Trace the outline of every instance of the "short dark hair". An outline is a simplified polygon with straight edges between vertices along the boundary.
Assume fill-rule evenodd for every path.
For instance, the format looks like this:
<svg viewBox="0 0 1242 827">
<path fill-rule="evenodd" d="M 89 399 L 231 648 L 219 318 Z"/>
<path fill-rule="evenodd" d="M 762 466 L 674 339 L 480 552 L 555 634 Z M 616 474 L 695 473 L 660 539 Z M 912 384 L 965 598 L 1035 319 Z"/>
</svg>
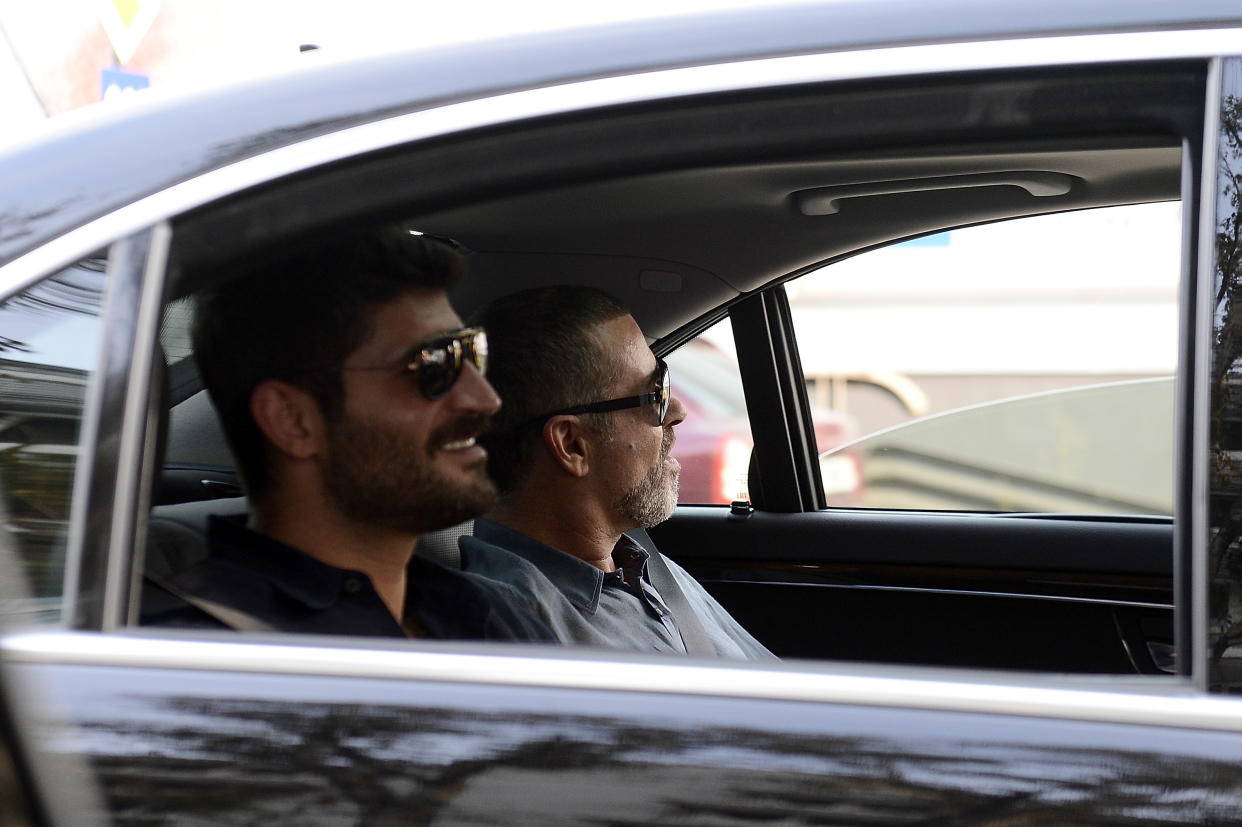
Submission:
<svg viewBox="0 0 1242 827">
<path fill-rule="evenodd" d="M 469 323 L 484 326 L 490 339 L 488 378 L 502 398 L 502 407 L 493 420 L 492 430 L 482 440 L 489 453 L 489 471 L 502 495 L 511 492 L 529 470 L 538 427 L 523 427 L 533 418 L 551 411 L 597 401 L 619 380 L 620 367 L 604 348 L 594 329 L 601 324 L 630 314 L 623 302 L 599 289 L 573 284 L 530 289 L 502 297 L 475 311 Z M 607 428 L 607 419 L 594 422 L 601 432 Z M 588 421 L 599 419 L 588 413 Z"/>
<path fill-rule="evenodd" d="M 341 365 L 368 335 L 368 310 L 415 290 L 447 290 L 465 274 L 465 259 L 446 244 L 416 235 L 401 227 L 388 226 L 302 246 L 296 251 L 245 269 L 244 273 L 197 294 L 192 335 L 196 361 L 214 403 L 243 480 L 251 497 L 261 497 L 271 482 L 265 460 L 264 438 L 250 414 L 250 397 L 261 382 L 277 378 L 309 392 L 329 420 L 337 420 L 343 411 L 344 391 Z"/>
</svg>

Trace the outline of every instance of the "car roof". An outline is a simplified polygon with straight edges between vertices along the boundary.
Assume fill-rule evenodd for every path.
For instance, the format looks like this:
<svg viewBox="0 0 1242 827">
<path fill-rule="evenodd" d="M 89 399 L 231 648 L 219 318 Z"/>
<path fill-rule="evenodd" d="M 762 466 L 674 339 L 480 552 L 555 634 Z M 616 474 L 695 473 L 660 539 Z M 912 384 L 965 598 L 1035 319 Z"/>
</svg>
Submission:
<svg viewBox="0 0 1242 827">
<path fill-rule="evenodd" d="M 879 46 L 1052 34 L 1212 27 L 1242 24 L 1242 9 L 1232 0 L 1198 0 L 1176 4 L 1127 0 L 1058 0 L 997 4 L 988 0 L 850 0 L 737 9 L 565 30 L 347 60 L 309 55 L 300 68 L 250 82 L 175 97 L 152 95 L 147 102 L 109 108 L 53 125 L 49 132 L 0 154 L 0 267 L 50 239 L 128 203 L 199 174 L 310 137 L 442 103 L 591 78 L 721 62 Z"/>
</svg>

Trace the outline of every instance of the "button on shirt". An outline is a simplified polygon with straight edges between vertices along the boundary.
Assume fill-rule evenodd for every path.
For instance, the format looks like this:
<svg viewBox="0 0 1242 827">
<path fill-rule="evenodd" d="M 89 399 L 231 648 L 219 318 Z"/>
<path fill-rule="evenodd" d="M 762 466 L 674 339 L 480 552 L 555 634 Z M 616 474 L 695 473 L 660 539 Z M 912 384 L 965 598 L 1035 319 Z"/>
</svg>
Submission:
<svg viewBox="0 0 1242 827">
<path fill-rule="evenodd" d="M 366 573 L 332 567 L 298 550 L 245 527 L 245 517 L 212 517 L 208 526 L 208 557 L 167 579 L 177 591 L 240 611 L 280 631 L 325 634 L 402 637 L 408 636 L 379 597 Z M 555 640 L 550 630 L 531 613 L 527 600 L 508 587 L 416 557 L 409 565 L 405 620 L 423 636 L 442 639 Z M 159 586 L 144 584 L 141 622 L 145 625 L 227 629 L 224 623 Z"/>
<path fill-rule="evenodd" d="M 611 554 L 617 570 L 606 574 L 600 568 L 509 528 L 484 519 L 475 520 L 473 535 L 460 538 L 463 570 L 499 581 L 529 597 L 533 608 L 561 642 L 612 648 L 685 654 L 686 649 L 671 613 L 647 575 L 648 551 L 624 534 Z M 754 659 L 771 659 L 775 657 L 739 625 L 689 574 L 665 557 L 666 562 L 717 651 L 721 656 Z"/>
</svg>

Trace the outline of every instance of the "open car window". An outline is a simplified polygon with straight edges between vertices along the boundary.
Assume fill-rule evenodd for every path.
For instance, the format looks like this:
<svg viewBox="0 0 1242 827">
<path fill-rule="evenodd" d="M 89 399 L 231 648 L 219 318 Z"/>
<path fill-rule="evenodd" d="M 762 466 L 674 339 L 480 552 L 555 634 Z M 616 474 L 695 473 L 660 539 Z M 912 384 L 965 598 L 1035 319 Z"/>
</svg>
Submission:
<svg viewBox="0 0 1242 827">
<path fill-rule="evenodd" d="M 753 443 L 747 412 L 744 387 L 740 376 L 731 325 L 727 317 L 666 356 L 673 380 L 673 394 L 681 400 L 687 411 L 686 419 L 676 430 L 677 440 L 671 453 L 681 464 L 678 502 L 684 504 L 727 504 L 738 499 L 747 500 L 748 472 Z"/>
<path fill-rule="evenodd" d="M 847 447 L 820 445 L 822 464 L 848 452 L 856 457 L 861 476 L 855 504 L 877 509 L 1173 515 L 1174 377 L 1177 361 L 1180 204 L 1170 202 L 1105 208 L 1020 219 L 940 233 L 858 255 L 787 285 L 812 406 L 849 414 L 865 436 Z M 829 505 L 847 504 L 829 492 Z"/>
</svg>

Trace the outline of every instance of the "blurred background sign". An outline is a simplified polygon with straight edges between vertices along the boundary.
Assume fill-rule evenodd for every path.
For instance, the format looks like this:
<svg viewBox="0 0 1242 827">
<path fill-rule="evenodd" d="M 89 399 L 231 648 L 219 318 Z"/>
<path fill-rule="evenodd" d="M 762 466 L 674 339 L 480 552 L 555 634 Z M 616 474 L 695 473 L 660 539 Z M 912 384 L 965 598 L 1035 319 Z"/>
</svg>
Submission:
<svg viewBox="0 0 1242 827">
<path fill-rule="evenodd" d="M 123 65 L 128 62 L 146 34 L 155 18 L 159 8 L 159 0 L 100 0 L 100 20 L 114 51 L 118 64 Z"/>
<path fill-rule="evenodd" d="M 101 72 L 101 85 L 100 100 L 112 100 L 116 97 L 150 87 L 150 79 L 147 75 L 108 68 L 103 68 Z"/>
</svg>

